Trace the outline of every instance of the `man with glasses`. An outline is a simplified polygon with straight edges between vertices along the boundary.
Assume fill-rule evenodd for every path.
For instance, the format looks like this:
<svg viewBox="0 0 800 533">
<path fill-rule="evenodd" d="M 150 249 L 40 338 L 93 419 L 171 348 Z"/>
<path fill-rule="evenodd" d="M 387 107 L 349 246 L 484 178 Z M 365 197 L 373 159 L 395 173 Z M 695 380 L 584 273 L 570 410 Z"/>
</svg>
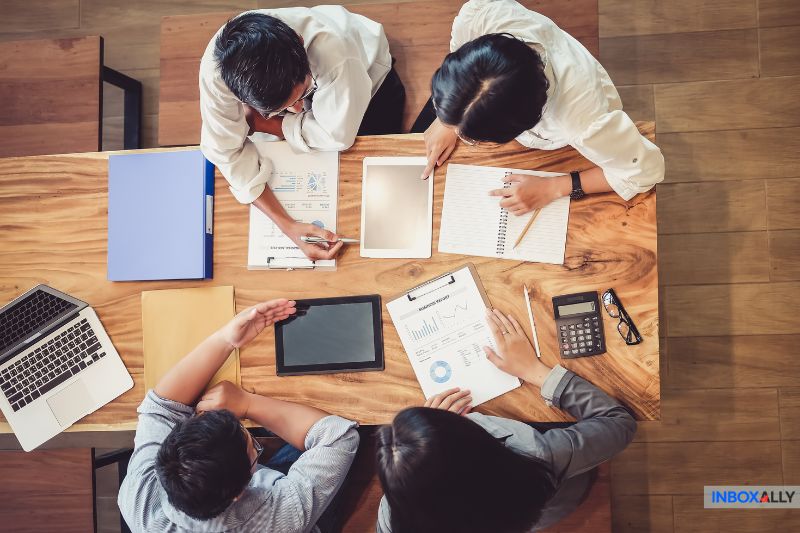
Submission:
<svg viewBox="0 0 800 533">
<path fill-rule="evenodd" d="M 333 242 L 338 238 L 332 232 L 291 219 L 267 185 L 274 164 L 258 154 L 249 136 L 259 131 L 285 140 L 298 152 L 347 150 L 358 135 L 400 133 L 405 97 L 403 85 L 393 67 L 388 42 L 381 25 L 338 6 L 318 6 L 311 8 L 266 9 L 246 12 L 228 21 L 211 40 L 201 60 L 200 73 L 200 105 L 202 118 L 201 147 L 205 155 L 229 181 L 231 191 L 240 203 L 252 203 L 268 216 L 310 259 L 330 259 L 338 253 L 341 243 L 330 247 L 301 241 L 302 236 L 318 236 Z"/>
<path fill-rule="evenodd" d="M 295 313 L 295 302 L 283 299 L 260 303 L 244 311 L 204 341 L 172 368 L 146 396 L 139 408 L 139 420 L 127 475 L 120 488 L 118 503 L 123 517 L 132 531 L 241 532 L 260 532 L 337 531 L 336 517 L 328 511 L 352 463 L 359 443 L 356 423 L 311 407 L 248 393 L 226 381 L 204 392 L 207 385 L 234 349 L 246 345 L 268 326 Z M 240 418 L 247 418 L 273 432 L 288 443 L 264 467 L 257 463 L 264 449 L 240 423 Z"/>
</svg>

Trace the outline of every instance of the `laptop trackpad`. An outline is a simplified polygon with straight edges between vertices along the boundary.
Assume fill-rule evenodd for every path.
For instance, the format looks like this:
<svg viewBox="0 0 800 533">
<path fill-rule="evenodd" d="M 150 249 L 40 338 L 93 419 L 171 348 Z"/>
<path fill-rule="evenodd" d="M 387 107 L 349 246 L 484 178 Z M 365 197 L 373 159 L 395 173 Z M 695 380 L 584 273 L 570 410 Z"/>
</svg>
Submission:
<svg viewBox="0 0 800 533">
<path fill-rule="evenodd" d="M 94 403 L 87 388 L 82 379 L 79 379 L 46 401 L 61 426 L 68 426 L 89 412 L 93 408 Z"/>
</svg>

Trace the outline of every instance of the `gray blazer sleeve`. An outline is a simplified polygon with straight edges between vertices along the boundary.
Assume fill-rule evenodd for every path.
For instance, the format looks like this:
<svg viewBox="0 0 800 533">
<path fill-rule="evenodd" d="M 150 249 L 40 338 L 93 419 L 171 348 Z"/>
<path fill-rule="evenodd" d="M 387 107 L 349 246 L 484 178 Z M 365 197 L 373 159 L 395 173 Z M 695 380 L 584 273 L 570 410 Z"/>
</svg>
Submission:
<svg viewBox="0 0 800 533">
<path fill-rule="evenodd" d="M 559 482 L 587 471 L 610 459 L 624 449 L 633 438 L 637 425 L 632 415 L 617 401 L 595 386 L 559 365 L 552 369 L 541 388 L 542 397 L 550 404 L 566 411 L 577 419 L 576 423 L 566 428 L 555 428 L 542 433 L 526 424 L 517 421 L 474 413 L 467 416 L 498 438 L 504 439 L 507 446 L 520 453 L 539 458 L 549 465 L 558 483 Z"/>
</svg>

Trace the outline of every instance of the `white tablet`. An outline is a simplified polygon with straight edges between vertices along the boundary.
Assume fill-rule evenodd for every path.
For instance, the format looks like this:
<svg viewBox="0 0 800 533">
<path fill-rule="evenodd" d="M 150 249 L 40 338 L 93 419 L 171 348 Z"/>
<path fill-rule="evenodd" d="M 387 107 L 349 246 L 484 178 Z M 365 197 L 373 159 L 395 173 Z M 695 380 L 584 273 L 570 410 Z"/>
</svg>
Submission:
<svg viewBox="0 0 800 533">
<path fill-rule="evenodd" d="M 360 253 L 362 257 L 379 258 L 429 258 L 431 254 L 432 230 L 433 171 L 427 180 L 419 179 L 427 164 L 425 157 L 365 157 L 363 163 L 361 226 L 361 242 Z"/>
</svg>

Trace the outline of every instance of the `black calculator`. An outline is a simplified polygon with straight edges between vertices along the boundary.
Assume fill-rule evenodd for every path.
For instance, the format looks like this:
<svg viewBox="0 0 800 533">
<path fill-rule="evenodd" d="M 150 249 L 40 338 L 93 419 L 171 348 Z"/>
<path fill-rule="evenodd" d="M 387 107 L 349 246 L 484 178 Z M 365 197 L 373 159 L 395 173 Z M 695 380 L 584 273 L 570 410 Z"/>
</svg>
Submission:
<svg viewBox="0 0 800 533">
<path fill-rule="evenodd" d="M 586 292 L 553 297 L 553 305 L 560 353 L 562 358 L 575 358 L 601 354 L 606 351 L 602 319 L 600 312 L 600 303 L 596 292 Z"/>
</svg>

